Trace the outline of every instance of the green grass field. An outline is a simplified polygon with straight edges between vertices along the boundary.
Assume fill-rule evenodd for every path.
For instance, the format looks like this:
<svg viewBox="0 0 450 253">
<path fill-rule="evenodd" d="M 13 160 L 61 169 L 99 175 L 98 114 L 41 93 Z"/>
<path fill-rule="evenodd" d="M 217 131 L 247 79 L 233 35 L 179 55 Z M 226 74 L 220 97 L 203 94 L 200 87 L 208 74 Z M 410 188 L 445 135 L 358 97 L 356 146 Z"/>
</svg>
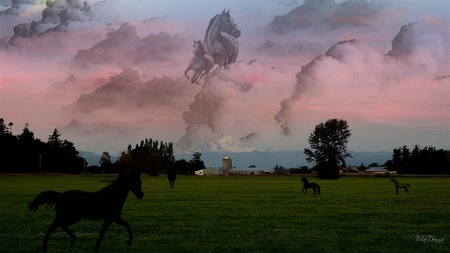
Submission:
<svg viewBox="0 0 450 253">
<path fill-rule="evenodd" d="M 398 181 L 411 183 L 411 194 L 406 196 L 402 190 L 396 195 L 393 183 L 387 178 L 342 177 L 338 180 L 320 180 L 310 176 L 309 181 L 321 185 L 321 196 L 302 195 L 299 176 L 236 176 L 210 177 L 178 176 L 174 189 L 170 190 L 165 176 L 153 177 L 142 175 L 144 197 L 141 201 L 130 193 L 124 207 L 122 217 L 131 224 L 135 238 L 131 248 L 126 245 L 127 233 L 123 227 L 113 224 L 108 231 L 100 248 L 100 252 L 450 252 L 450 178 L 434 177 L 401 177 Z M 33 214 L 26 209 L 27 203 L 43 190 L 65 191 L 71 189 L 95 191 L 103 187 L 116 176 L 72 175 L 0 175 L 0 252 L 38 252 L 46 230 L 55 216 L 51 209 L 40 208 Z M 102 221 L 83 221 L 70 227 L 79 238 L 74 247 L 70 249 L 68 236 L 59 228 L 49 240 L 49 252 L 92 252 Z"/>
</svg>

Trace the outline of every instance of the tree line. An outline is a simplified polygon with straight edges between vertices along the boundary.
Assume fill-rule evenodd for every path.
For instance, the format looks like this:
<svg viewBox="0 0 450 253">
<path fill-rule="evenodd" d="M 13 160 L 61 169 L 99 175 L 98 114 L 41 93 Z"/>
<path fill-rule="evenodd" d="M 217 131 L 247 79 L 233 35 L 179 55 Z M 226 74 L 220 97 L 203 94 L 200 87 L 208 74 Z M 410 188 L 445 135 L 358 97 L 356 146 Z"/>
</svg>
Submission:
<svg viewBox="0 0 450 253">
<path fill-rule="evenodd" d="M 128 145 L 127 151 L 122 152 L 118 160 L 114 163 L 110 162 L 110 158 L 109 153 L 104 152 L 100 161 L 100 170 L 108 172 L 121 172 L 129 170 L 139 170 L 139 171 L 153 176 L 157 176 L 160 174 L 167 174 L 170 170 L 174 170 L 178 174 L 184 174 L 191 175 L 197 170 L 205 168 L 204 163 L 201 159 L 201 153 L 197 152 L 193 154 L 193 157 L 189 162 L 184 159 L 180 160 L 176 160 L 174 154 L 173 143 L 169 141 L 169 143 L 146 138 L 147 139 L 143 140 L 133 148 L 132 145 Z"/>
<path fill-rule="evenodd" d="M 169 141 L 169 143 L 146 138 L 146 139 L 141 141 L 140 144 L 136 144 L 134 148 L 130 145 L 128 145 L 127 151 L 123 151 L 118 159 L 115 163 L 116 170 L 125 171 L 131 169 L 136 170 L 156 176 L 160 173 L 166 173 L 172 167 L 175 162 L 173 143 Z"/>
<path fill-rule="evenodd" d="M 450 174 L 450 151 L 442 149 L 437 149 L 431 146 L 427 146 L 421 149 L 418 145 L 414 145 L 416 146 L 411 150 L 406 146 L 401 147 L 393 149 L 392 159 L 386 162 L 385 166 L 386 165 L 390 171 L 397 171 L 398 173 L 421 174 Z"/>
<path fill-rule="evenodd" d="M 331 119 L 323 123 L 318 124 L 310 135 L 308 139 L 310 147 L 304 149 L 307 162 L 315 162 L 314 170 L 317 172 L 319 177 L 323 179 L 335 179 L 339 177 L 339 167 L 346 167 L 345 158 L 352 156 L 347 152 L 346 147 L 348 140 L 351 135 L 351 131 L 346 121 L 341 119 Z M 389 171 L 397 171 L 398 173 L 419 174 L 450 174 L 450 150 L 439 149 L 429 146 L 421 148 L 417 145 L 411 150 L 406 146 L 393 149 L 392 159 L 387 161 L 383 166 L 387 166 Z"/>
<path fill-rule="evenodd" d="M 0 173 L 36 173 L 40 172 L 53 173 L 122 173 L 131 170 L 135 170 L 152 175 L 166 174 L 170 170 L 174 170 L 179 174 L 194 174 L 195 169 L 196 170 L 205 168 L 204 163 L 201 159 L 201 153 L 194 153 L 193 158 L 189 161 L 183 160 L 175 160 L 173 143 L 150 139 L 147 138 L 134 146 L 128 145 L 127 150 L 122 152 L 118 160 L 112 163 L 110 154 L 104 151 L 100 159 L 100 166 L 89 166 L 86 160 L 82 158 L 72 142 L 61 139 L 61 133 L 55 128 L 53 132 L 49 136 L 46 143 L 35 137 L 28 124 L 22 129 L 22 133 L 18 135 L 13 135 L 12 130 L 14 123 L 6 124 L 4 119 L 0 117 Z"/>
<path fill-rule="evenodd" d="M 49 172 L 56 173 L 120 173 L 130 170 L 137 170 L 152 175 L 165 174 L 170 170 L 174 170 L 179 174 L 193 174 L 197 170 L 204 169 L 205 165 L 201 158 L 201 152 L 194 153 L 191 160 L 175 160 L 173 144 L 148 138 L 133 146 L 129 144 L 127 150 L 122 152 L 118 160 L 113 163 L 108 152 L 103 152 L 100 161 L 100 166 L 88 166 L 86 160 L 80 156 L 73 143 L 67 140 L 62 140 L 60 132 L 55 128 L 46 143 L 35 137 L 28 124 L 22 129 L 22 133 L 14 136 L 12 132 L 13 123 L 6 124 L 3 118 L 0 118 L 0 172 L 23 173 Z M 331 119 L 323 123 L 318 124 L 308 138 L 311 147 L 304 149 L 308 162 L 315 162 L 314 168 L 321 178 L 339 178 L 339 167 L 345 167 L 345 158 L 352 156 L 345 150 L 351 133 L 346 120 Z M 392 159 L 385 163 L 389 170 L 401 173 L 422 174 L 450 174 L 450 151 L 427 146 L 422 149 L 417 145 L 411 150 L 406 146 L 393 149 Z"/>
<path fill-rule="evenodd" d="M 52 172 L 65 173 L 80 173 L 87 163 L 84 158 L 80 156 L 73 143 L 67 140 L 61 140 L 59 131 L 56 128 L 49 137 L 47 142 L 44 142 L 34 136 L 34 133 L 29 129 L 29 125 L 25 124 L 21 134 L 17 135 L 13 135 L 12 131 L 13 123 L 6 125 L 4 119 L 0 117 L 0 172 L 21 173 Z"/>
</svg>

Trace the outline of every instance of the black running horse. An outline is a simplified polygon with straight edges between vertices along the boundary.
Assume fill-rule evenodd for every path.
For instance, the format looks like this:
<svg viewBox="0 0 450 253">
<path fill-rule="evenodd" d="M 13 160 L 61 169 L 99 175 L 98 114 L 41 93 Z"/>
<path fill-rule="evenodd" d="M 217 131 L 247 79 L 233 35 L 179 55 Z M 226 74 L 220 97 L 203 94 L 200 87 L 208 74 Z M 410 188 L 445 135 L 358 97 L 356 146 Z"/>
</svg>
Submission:
<svg viewBox="0 0 450 253">
<path fill-rule="evenodd" d="M 302 177 L 301 181 L 303 184 L 302 192 L 306 195 L 307 194 L 307 190 L 308 188 L 312 188 L 313 190 L 313 195 L 316 195 L 318 193 L 320 196 L 320 186 L 318 184 L 314 183 L 309 183 L 306 177 Z"/>
<path fill-rule="evenodd" d="M 398 189 L 401 188 L 399 189 L 403 188 L 408 195 L 409 193 L 409 188 L 411 187 L 410 184 L 406 183 L 407 184 L 402 184 L 399 182 L 394 178 L 389 181 L 394 182 L 396 190 L 396 194 L 398 194 Z"/>
<path fill-rule="evenodd" d="M 112 222 L 122 225 L 127 229 L 129 237 L 127 244 L 131 246 L 133 237 L 130 224 L 120 217 L 124 203 L 130 190 L 140 200 L 144 195 L 141 188 L 141 181 L 139 173 L 130 173 L 119 175 L 115 181 L 97 192 L 85 192 L 77 190 L 71 190 L 61 193 L 53 191 L 45 191 L 39 194 L 34 200 L 29 203 L 28 207 L 30 211 L 36 211 L 41 205 L 46 204 L 49 206 L 55 205 L 56 216 L 54 220 L 47 229 L 42 246 L 42 250 L 47 251 L 48 247 L 47 243 L 50 236 L 57 227 L 61 227 L 70 237 L 70 245 L 73 246 L 76 240 L 76 236 L 68 227 L 78 222 L 83 219 L 94 220 L 104 220 L 98 239 L 94 247 L 94 251 L 98 252 L 102 240 L 108 228 Z"/>
</svg>

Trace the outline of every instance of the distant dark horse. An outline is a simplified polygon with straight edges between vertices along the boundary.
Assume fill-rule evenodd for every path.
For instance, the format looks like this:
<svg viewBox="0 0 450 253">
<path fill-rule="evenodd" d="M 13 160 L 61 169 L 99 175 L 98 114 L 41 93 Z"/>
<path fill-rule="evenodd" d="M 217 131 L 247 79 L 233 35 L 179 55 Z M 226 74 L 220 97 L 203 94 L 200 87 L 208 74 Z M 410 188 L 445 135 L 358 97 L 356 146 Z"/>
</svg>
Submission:
<svg viewBox="0 0 450 253">
<path fill-rule="evenodd" d="M 130 224 L 120 217 L 124 203 L 130 190 L 140 200 L 143 196 L 141 185 L 140 174 L 132 172 L 118 176 L 111 184 L 96 192 L 85 192 L 77 190 L 70 190 L 63 193 L 52 191 L 45 191 L 39 194 L 34 200 L 29 203 L 28 208 L 34 212 L 43 204 L 51 205 L 55 205 L 56 215 L 54 220 L 47 229 L 42 246 L 43 251 L 47 251 L 48 247 L 47 243 L 50 236 L 57 227 L 61 227 L 70 237 L 70 245 L 73 246 L 76 240 L 76 235 L 67 227 L 78 222 L 83 219 L 94 220 L 104 220 L 99 237 L 94 247 L 94 251 L 98 252 L 102 240 L 110 224 L 114 222 L 123 226 L 128 230 L 129 239 L 126 244 L 131 245 L 133 237 Z"/>
<path fill-rule="evenodd" d="M 167 172 L 168 182 L 169 180 L 170 189 L 174 188 L 174 184 L 176 179 L 176 173 L 175 169 L 169 169 L 168 174 Z"/>
<path fill-rule="evenodd" d="M 398 190 L 399 188 L 403 188 L 408 195 L 409 193 L 409 188 L 411 187 L 410 184 L 406 183 L 407 184 L 402 184 L 398 182 L 395 178 L 394 178 L 389 181 L 394 182 L 396 190 L 396 194 L 398 194 Z"/>
<path fill-rule="evenodd" d="M 314 192 L 313 191 L 313 195 L 316 195 L 318 193 L 320 196 L 320 186 L 318 184 L 314 183 L 309 183 L 306 177 L 302 177 L 301 181 L 303 184 L 302 193 L 303 191 L 305 195 L 307 194 L 307 190 L 308 188 L 312 188 Z"/>
</svg>

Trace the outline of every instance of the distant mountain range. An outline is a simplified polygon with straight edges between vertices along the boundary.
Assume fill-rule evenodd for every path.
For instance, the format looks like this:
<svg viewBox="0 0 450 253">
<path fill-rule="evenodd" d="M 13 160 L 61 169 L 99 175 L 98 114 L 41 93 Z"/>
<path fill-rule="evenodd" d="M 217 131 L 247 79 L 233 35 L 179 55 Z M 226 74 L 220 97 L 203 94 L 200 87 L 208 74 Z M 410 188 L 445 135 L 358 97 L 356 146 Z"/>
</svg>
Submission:
<svg viewBox="0 0 450 253">
<path fill-rule="evenodd" d="M 277 165 L 287 168 L 297 168 L 301 166 L 306 166 L 310 167 L 313 165 L 307 162 L 303 150 L 284 150 L 280 151 L 274 150 L 265 150 L 252 147 L 230 136 L 226 136 L 217 140 L 208 142 L 191 149 L 175 154 L 177 160 L 182 159 L 191 160 L 193 152 L 198 152 L 202 153 L 202 159 L 207 167 L 221 167 L 223 157 L 227 156 L 231 158 L 233 162 L 233 166 L 240 168 L 244 168 L 253 165 L 262 168 L 271 168 Z M 362 164 L 367 165 L 373 163 L 384 164 L 387 160 L 391 159 L 391 153 L 386 151 L 374 152 L 350 152 L 354 158 L 347 159 L 347 164 L 358 166 Z"/>
<path fill-rule="evenodd" d="M 246 153 L 256 151 L 264 151 L 261 149 L 254 148 L 230 136 L 226 136 L 216 140 L 210 141 L 202 144 L 197 147 L 195 147 L 183 152 L 198 152 L 202 153 L 207 152 L 222 153 L 220 152 L 239 153 Z"/>
<path fill-rule="evenodd" d="M 287 168 L 297 168 L 301 166 L 306 166 L 310 167 L 314 165 L 307 162 L 303 150 L 283 150 L 279 151 L 273 150 L 264 150 L 252 147 L 230 136 L 226 136 L 216 140 L 207 142 L 185 151 L 176 151 L 175 158 L 178 160 L 184 159 L 188 161 L 192 159 L 195 152 L 199 152 L 203 155 L 201 157 L 207 167 L 222 167 L 222 160 L 224 156 L 230 157 L 234 166 L 238 168 L 245 168 L 253 165 L 260 168 L 272 168 L 278 165 Z M 372 163 L 384 164 L 387 161 L 392 158 L 392 154 L 386 151 L 370 152 L 350 151 L 353 157 L 346 160 L 348 165 L 358 166 L 362 164 L 366 166 Z M 101 155 L 90 152 L 80 151 L 80 155 L 87 160 L 89 165 L 98 165 L 100 160 Z M 119 157 L 112 157 L 112 162 L 116 161 Z"/>
</svg>

